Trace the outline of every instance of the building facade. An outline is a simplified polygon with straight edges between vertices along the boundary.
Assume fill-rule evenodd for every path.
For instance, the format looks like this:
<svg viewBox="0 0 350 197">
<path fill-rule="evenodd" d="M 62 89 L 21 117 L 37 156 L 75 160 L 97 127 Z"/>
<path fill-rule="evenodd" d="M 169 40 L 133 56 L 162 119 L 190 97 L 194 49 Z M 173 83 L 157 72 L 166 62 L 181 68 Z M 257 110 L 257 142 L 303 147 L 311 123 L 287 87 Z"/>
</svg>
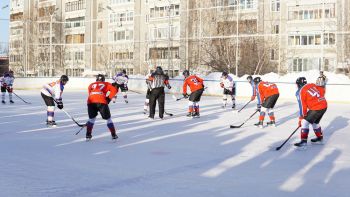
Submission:
<svg viewBox="0 0 350 197">
<path fill-rule="evenodd" d="M 10 0 L 10 66 L 17 74 L 25 76 L 53 76 L 65 73 L 71 76 L 86 76 L 99 72 L 111 76 L 123 69 L 132 74 L 145 74 L 157 66 L 162 66 L 172 77 L 180 74 L 181 70 L 188 69 L 203 73 L 213 70 L 225 69 L 240 75 L 247 73 L 255 74 L 273 71 L 279 73 L 304 71 L 314 69 L 330 71 L 343 71 L 350 66 L 350 25 L 349 2 L 345 0 L 238 0 L 95 0 Z"/>
</svg>

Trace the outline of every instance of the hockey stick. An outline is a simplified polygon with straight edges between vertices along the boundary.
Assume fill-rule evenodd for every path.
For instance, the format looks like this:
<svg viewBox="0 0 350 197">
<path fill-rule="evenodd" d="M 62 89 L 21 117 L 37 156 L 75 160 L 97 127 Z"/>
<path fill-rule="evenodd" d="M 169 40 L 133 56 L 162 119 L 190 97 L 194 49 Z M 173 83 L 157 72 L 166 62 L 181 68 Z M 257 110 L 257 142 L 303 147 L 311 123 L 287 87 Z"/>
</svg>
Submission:
<svg viewBox="0 0 350 197">
<path fill-rule="evenodd" d="M 245 104 L 239 111 L 238 109 L 238 112 L 242 111 L 251 101 L 251 100 Z"/>
<path fill-rule="evenodd" d="M 136 91 L 132 90 L 128 90 L 128 91 L 139 94 L 143 94 L 143 93 Z"/>
<path fill-rule="evenodd" d="M 75 135 L 78 135 L 82 130 L 86 125 L 84 125 L 84 127 L 81 127 L 78 132 L 75 133 Z"/>
<path fill-rule="evenodd" d="M 14 92 L 12 92 L 13 94 L 25 103 L 27 104 L 31 104 L 31 103 L 26 101 L 19 96 Z"/>
<path fill-rule="evenodd" d="M 164 112 L 165 114 L 169 116 L 173 116 L 173 114 L 172 113 Z"/>
<path fill-rule="evenodd" d="M 230 128 L 240 128 L 241 127 L 250 119 L 259 111 L 257 109 L 252 115 L 241 124 L 237 126 L 233 125 L 230 125 Z"/>
<path fill-rule="evenodd" d="M 279 147 L 276 147 L 276 151 L 280 150 L 284 145 L 295 133 L 300 127 L 299 125 L 290 135 Z"/>
<path fill-rule="evenodd" d="M 72 119 L 74 123 L 75 123 L 80 127 L 84 127 L 87 125 L 85 124 L 80 124 L 67 112 L 63 109 L 61 109 L 68 117 Z M 56 104 L 58 104 L 57 100 L 53 99 Z"/>
</svg>

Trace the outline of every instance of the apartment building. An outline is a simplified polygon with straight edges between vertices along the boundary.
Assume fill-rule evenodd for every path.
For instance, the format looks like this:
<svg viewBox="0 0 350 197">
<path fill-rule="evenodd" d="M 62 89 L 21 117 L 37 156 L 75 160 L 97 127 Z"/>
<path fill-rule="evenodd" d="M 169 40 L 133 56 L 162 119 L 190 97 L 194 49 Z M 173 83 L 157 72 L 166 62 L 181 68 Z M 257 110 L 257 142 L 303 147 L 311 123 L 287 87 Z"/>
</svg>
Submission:
<svg viewBox="0 0 350 197">
<path fill-rule="evenodd" d="M 171 76 L 177 76 L 184 68 L 203 73 L 224 67 L 234 73 L 257 73 L 273 71 L 279 73 L 303 71 L 313 69 L 332 71 L 340 71 L 350 64 L 350 30 L 349 2 L 344 0 L 228 0 L 62 0 L 11 0 L 10 45 L 10 67 L 23 76 L 52 76 L 64 73 L 74 77 L 96 72 L 103 72 L 110 76 L 123 69 L 132 74 L 144 74 L 158 66 L 162 66 Z"/>
</svg>

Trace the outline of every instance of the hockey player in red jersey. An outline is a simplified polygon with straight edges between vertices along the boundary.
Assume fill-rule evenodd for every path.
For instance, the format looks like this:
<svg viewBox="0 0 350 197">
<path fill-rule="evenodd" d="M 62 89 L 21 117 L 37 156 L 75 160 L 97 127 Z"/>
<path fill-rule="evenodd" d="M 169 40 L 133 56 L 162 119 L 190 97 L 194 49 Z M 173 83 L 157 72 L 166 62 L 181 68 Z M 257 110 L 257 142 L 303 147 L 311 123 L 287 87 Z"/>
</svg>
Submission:
<svg viewBox="0 0 350 197">
<path fill-rule="evenodd" d="M 110 110 L 108 105 L 112 99 L 116 99 L 114 97 L 117 93 L 117 89 L 111 84 L 105 81 L 105 75 L 99 74 L 96 78 L 96 82 L 89 85 L 88 90 L 89 95 L 87 101 L 89 119 L 85 126 L 87 127 L 86 134 L 86 139 L 89 140 L 92 138 L 92 132 L 95 121 L 97 116 L 99 112 L 103 119 L 107 121 L 107 127 L 109 128 L 112 138 L 113 139 L 117 139 L 116 131 L 111 116 Z"/>
<path fill-rule="evenodd" d="M 51 83 L 47 84 L 44 85 L 42 90 L 41 91 L 41 95 L 44 101 L 47 106 L 47 126 L 50 127 L 56 127 L 56 123 L 54 119 L 55 104 L 55 100 L 59 109 L 63 109 L 62 94 L 65 86 L 69 80 L 68 76 L 64 75 L 62 75 L 59 80 L 56 81 Z"/>
<path fill-rule="evenodd" d="M 301 141 L 293 145 L 298 147 L 302 147 L 306 146 L 309 130 L 309 125 L 311 124 L 315 133 L 316 138 L 311 139 L 311 142 L 316 143 L 321 143 L 323 140 L 323 135 L 321 127 L 319 123 L 327 109 L 327 102 L 324 96 L 324 92 L 320 91 L 320 87 L 312 83 L 308 84 L 305 77 L 299 77 L 296 81 L 298 88 L 296 95 L 298 102 L 300 115 L 298 124 L 301 129 Z"/>
<path fill-rule="evenodd" d="M 267 122 L 267 125 L 275 126 L 275 118 L 273 109 L 277 101 L 279 96 L 279 92 L 277 87 L 276 84 L 262 81 L 260 77 L 255 77 L 254 80 L 255 85 L 257 94 L 258 102 L 258 106 L 262 105 L 261 106 L 261 110 L 256 109 L 260 111 L 259 122 L 254 125 L 256 126 L 260 126 L 258 127 L 263 128 L 263 123 L 265 116 L 266 112 L 270 118 L 270 122 Z"/>
<path fill-rule="evenodd" d="M 194 75 L 190 75 L 189 71 L 187 70 L 186 69 L 183 73 L 184 78 L 185 76 L 183 87 L 183 94 L 184 98 L 188 98 L 189 96 L 189 101 L 188 106 L 189 106 L 188 113 L 187 117 L 200 117 L 199 108 L 199 102 L 203 93 L 204 89 L 203 79 L 198 77 Z M 187 93 L 187 86 L 189 86 L 191 91 L 191 94 L 189 95 Z"/>
</svg>

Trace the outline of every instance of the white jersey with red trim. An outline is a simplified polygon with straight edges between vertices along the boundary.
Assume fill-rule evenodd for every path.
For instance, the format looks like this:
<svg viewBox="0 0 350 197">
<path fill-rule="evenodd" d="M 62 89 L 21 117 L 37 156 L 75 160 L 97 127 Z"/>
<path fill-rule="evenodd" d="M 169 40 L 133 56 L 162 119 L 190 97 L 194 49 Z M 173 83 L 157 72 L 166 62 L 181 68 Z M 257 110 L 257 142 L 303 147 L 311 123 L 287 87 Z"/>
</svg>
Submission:
<svg viewBox="0 0 350 197">
<path fill-rule="evenodd" d="M 45 95 L 54 98 L 57 100 L 61 100 L 62 93 L 64 89 L 64 85 L 59 81 L 61 80 L 57 80 L 57 81 L 47 84 L 44 85 L 42 90 L 40 91 Z"/>
</svg>

